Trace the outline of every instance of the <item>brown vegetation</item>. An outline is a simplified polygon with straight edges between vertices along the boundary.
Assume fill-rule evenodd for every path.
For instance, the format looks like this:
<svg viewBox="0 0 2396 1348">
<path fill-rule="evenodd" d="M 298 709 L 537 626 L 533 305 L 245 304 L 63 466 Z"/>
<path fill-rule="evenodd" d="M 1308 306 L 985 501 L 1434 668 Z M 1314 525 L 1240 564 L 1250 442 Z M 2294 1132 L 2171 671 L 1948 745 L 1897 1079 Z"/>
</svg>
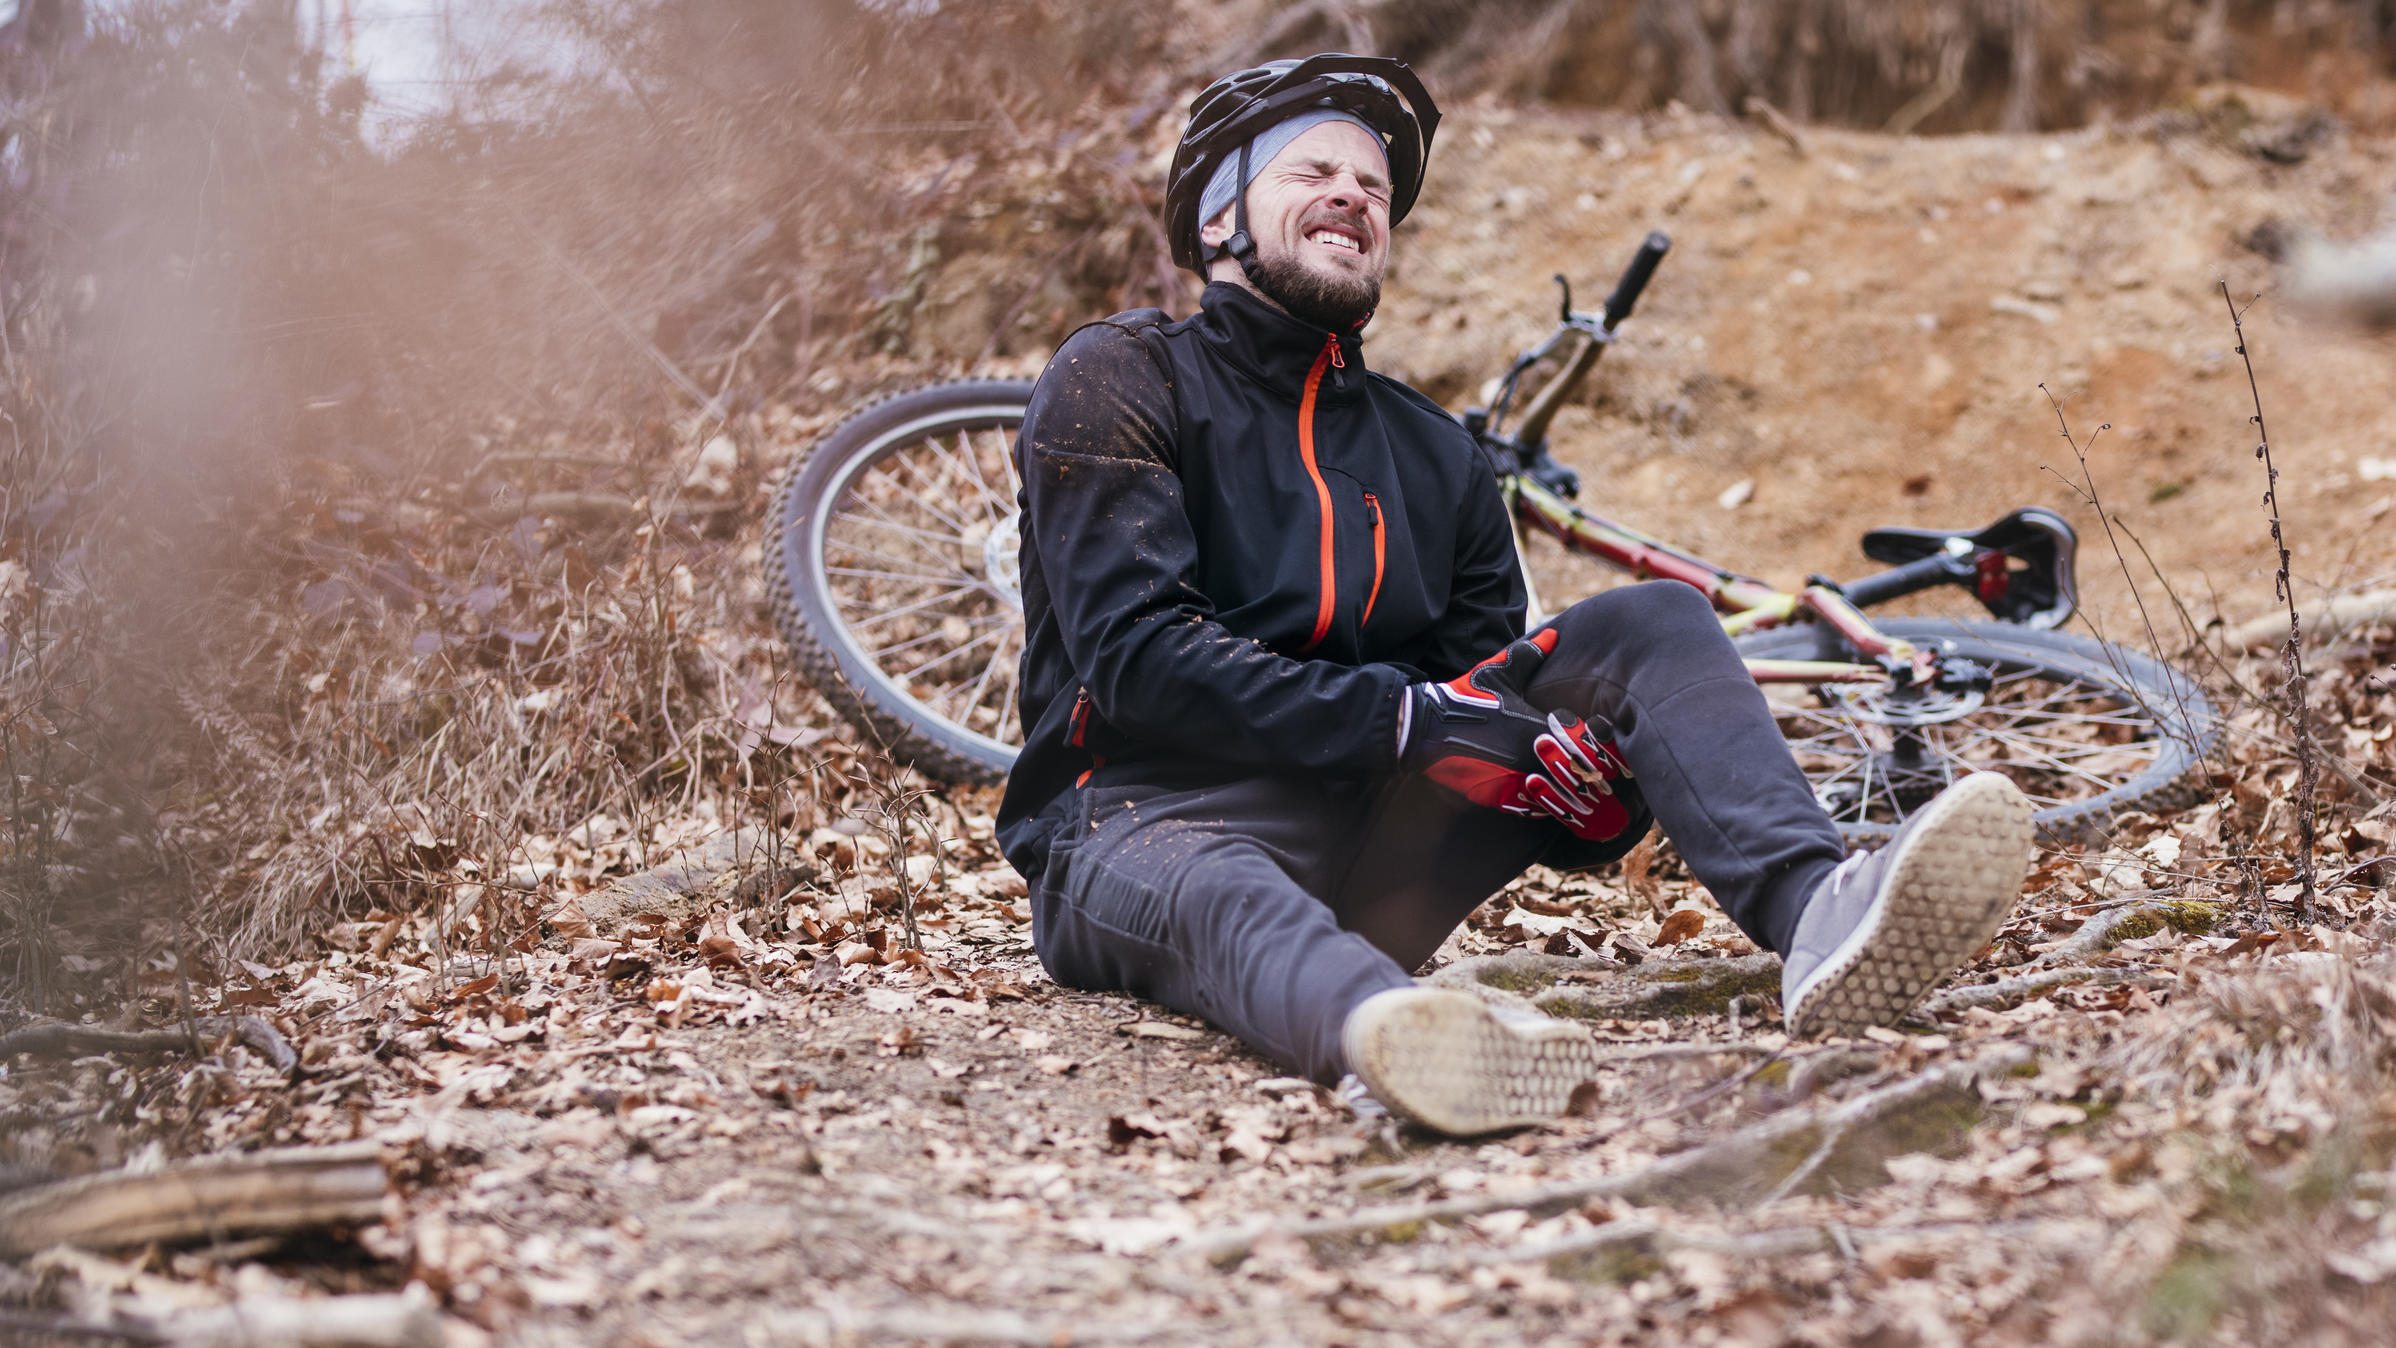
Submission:
<svg viewBox="0 0 2396 1348">
<path fill-rule="evenodd" d="M 1853 528 L 1902 503 L 1966 521 L 2053 487 L 2013 414 L 2052 364 L 2122 425 L 2099 466 L 2174 581 L 2206 569 L 2198 622 L 2269 605 L 2241 405 L 2208 402 L 2214 348 L 2178 306 L 2178 265 L 2268 287 L 2274 253 L 2307 217 L 2353 233 L 2387 186 L 2389 7 L 2294 0 L 1309 0 L 1178 6 L 565 3 L 545 11 L 605 66 L 494 75 L 465 108 L 368 142 L 360 86 L 330 79 L 267 7 L 171 6 L 104 16 L 90 41 L 0 50 L 0 1033 L 45 1015 L 100 1023 L 10 1040 L 145 1057 L 13 1057 L 0 1087 L 0 1186 L 168 1155 L 380 1138 L 398 1181 L 365 1257 L 242 1245 L 0 1266 L 0 1303 L 63 1314 L 421 1282 L 461 1326 L 574 1338 L 701 1324 L 792 1337 L 1260 1337 L 1493 1340 L 1694 1330 L 2011 1339 L 2370 1336 L 2385 1307 L 2390 1020 L 2391 644 L 2371 618 L 2308 656 L 2325 791 L 2319 925 L 2292 917 L 2296 766 L 2254 697 L 2206 808 L 2128 824 L 2111 850 L 2046 856 L 2024 912 L 1916 1036 L 1784 1053 L 1746 946 L 1665 862 L 1638 886 L 1536 875 L 1459 938 L 1457 978 L 1541 950 L 1639 980 L 1513 989 L 1639 1045 L 1582 1121 L 1477 1148 L 1406 1137 L 1192 1027 L 1040 980 L 980 793 L 921 796 L 789 679 L 757 606 L 755 526 L 769 478 L 821 427 L 872 391 L 967 368 L 1029 369 L 1083 317 L 1136 304 L 1187 305 L 1150 218 L 1179 108 L 1230 63 L 1336 45 L 1414 57 L 1456 109 L 1374 353 L 1460 404 L 1545 302 L 1541 278 L 1666 215 L 1685 236 L 1664 282 L 1559 441 L 1633 518 L 1777 576 L 1851 564 Z M 2256 350 L 2262 379 L 2324 384 L 2274 405 L 2302 597 L 2390 566 L 2371 508 L 2374 347 L 2269 322 Z M 1746 1207 L 1613 1184 L 1715 1143 L 1762 1149 L 1778 1168 Z M 739 825 L 763 850 L 669 901 L 639 887 L 663 858 Z M 1963 1159 L 1838 1151 L 1926 1081 L 1939 1107 L 1893 1120 Z M 297 1073 L 222 1039 L 249 1010 L 300 1055 Z M 2094 125 L 2074 140 L 1866 136 Z M 1802 122 L 1774 137 L 1724 118 L 1754 98 Z M 2234 696 L 2276 676 L 2231 652 L 2211 671 Z M 1657 970 L 1723 997 L 1657 1011 Z M 1738 516 L 1703 504 L 1745 478 L 1763 487 Z M 2123 637 L 2127 596 L 2102 581 L 2095 609 Z M 1980 1071 L 2027 1051 L 2037 1077 Z"/>
</svg>

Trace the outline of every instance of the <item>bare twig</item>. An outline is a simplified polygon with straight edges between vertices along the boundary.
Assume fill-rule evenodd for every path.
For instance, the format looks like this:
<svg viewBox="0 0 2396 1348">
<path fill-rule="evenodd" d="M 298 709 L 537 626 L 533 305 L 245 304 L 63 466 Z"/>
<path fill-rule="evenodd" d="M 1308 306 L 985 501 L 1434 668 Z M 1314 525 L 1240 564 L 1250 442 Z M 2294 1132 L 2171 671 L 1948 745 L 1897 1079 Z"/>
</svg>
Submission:
<svg viewBox="0 0 2396 1348">
<path fill-rule="evenodd" d="M 2312 921 L 2316 899 L 2316 857 L 2318 769 L 2310 730 L 2307 680 L 2301 660 L 2302 628 L 2290 578 L 2291 553 L 2285 541 L 2276 490 L 2278 474 L 2273 460 L 2257 380 L 2242 323 L 2243 311 L 2234 303 L 2225 281 L 2219 284 L 2234 329 L 2236 348 L 2248 375 L 2253 414 L 2249 422 L 2258 429 L 2254 456 L 2266 466 L 2265 505 L 2269 511 L 2270 533 L 2276 553 L 2275 593 L 2287 608 L 2288 634 L 2282 656 L 2285 675 L 2283 716 L 2294 740 L 2299 769 L 2296 803 L 2299 834 L 2296 864 L 2300 887 L 2296 915 L 2300 923 Z"/>
<path fill-rule="evenodd" d="M 1744 101 L 1744 112 L 1787 145 L 1800 160 L 1810 157 L 1809 146 L 1800 131 L 1779 109 L 1760 96 L 1750 95 Z"/>
<path fill-rule="evenodd" d="M 2042 382 L 2038 388 L 2049 400 L 2058 420 L 2059 432 L 2073 453 L 2081 474 L 2077 480 L 2046 466 L 2041 467 L 2062 481 L 2096 514 L 2138 613 L 2150 651 L 2159 662 L 2168 659 L 2144 595 L 2131 572 L 2119 538 L 2128 532 L 2102 501 L 2088 453 L 2098 435 L 2112 427 L 2106 422 L 2084 443 L 2071 430 L 2061 402 Z M 2262 875 L 2243 834 L 2225 821 L 2224 835 L 2253 905 L 2259 912 L 2264 896 Z M 2207 736 L 2186 696 L 2186 686 L 2174 680 L 2171 688 L 2180 729 L 2194 754 L 2205 755 Z M 2080 614 L 2107 649 L 2109 662 L 2135 696 L 2137 683 L 2111 654 L 2112 644 L 2093 615 L 2083 608 Z M 2221 775 L 2227 777 L 2230 766 L 2227 746 L 2218 735 L 2211 741 L 2221 755 Z M 2165 590 L 2185 623 L 2187 610 L 2166 581 Z M 2161 720 L 2153 707 L 2143 707 L 2147 714 Z M 2133 537 L 2133 543 L 2144 554 L 2144 547 Z"/>
<path fill-rule="evenodd" d="M 1749 1260 L 1783 1257 L 1793 1254 L 1841 1250 L 1841 1237 L 1851 1244 L 1910 1242 L 1950 1235 L 1981 1241 L 2034 1229 L 2036 1222 L 1954 1223 L 1891 1227 L 1857 1227 L 1821 1224 L 1773 1228 L 1750 1232 L 1702 1232 L 1668 1227 L 1647 1219 L 1625 1218 L 1552 1240 L 1495 1250 L 1474 1250 L 1459 1257 L 1454 1263 L 1467 1266 L 1539 1262 L 1625 1247 L 1657 1253 L 1678 1249 L 1699 1250 Z"/>
<path fill-rule="evenodd" d="M 267 1021 L 254 1016 L 206 1016 L 184 1025 L 151 1030 L 130 1031 L 59 1022 L 30 1025 L 0 1036 L 0 1061 L 21 1054 L 53 1057 L 121 1053 L 162 1053 L 193 1050 L 195 1032 L 204 1041 L 232 1037 L 256 1051 L 279 1070 L 288 1072 L 297 1065 L 296 1055 L 284 1037 Z"/>
<path fill-rule="evenodd" d="M 2080 966 L 2049 969 L 1993 982 L 1947 990 L 1924 1001 L 1915 1014 L 1935 1019 L 1975 1007 L 1996 1007 L 2023 1001 L 2056 988 L 2081 984 L 2105 986 L 2125 984 L 2146 987 L 2166 985 L 2174 981 L 2170 976 L 2134 968 Z"/>
</svg>

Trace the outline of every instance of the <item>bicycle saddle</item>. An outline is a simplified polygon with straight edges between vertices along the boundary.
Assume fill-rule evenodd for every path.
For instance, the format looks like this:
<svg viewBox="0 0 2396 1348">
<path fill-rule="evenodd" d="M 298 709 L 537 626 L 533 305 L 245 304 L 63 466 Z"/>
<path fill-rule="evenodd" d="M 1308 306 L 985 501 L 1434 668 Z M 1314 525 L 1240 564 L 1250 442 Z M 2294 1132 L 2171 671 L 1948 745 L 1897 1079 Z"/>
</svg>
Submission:
<svg viewBox="0 0 2396 1348">
<path fill-rule="evenodd" d="M 1978 598 L 1999 619 L 2043 630 L 2061 626 L 2076 609 L 2075 561 L 2077 534 L 2064 518 L 2042 507 L 2021 508 L 1977 532 L 1889 527 L 1871 530 L 1862 537 L 1862 551 L 1872 560 L 1896 566 L 1941 553 L 1969 560 L 1975 571 L 1973 587 Z"/>
</svg>

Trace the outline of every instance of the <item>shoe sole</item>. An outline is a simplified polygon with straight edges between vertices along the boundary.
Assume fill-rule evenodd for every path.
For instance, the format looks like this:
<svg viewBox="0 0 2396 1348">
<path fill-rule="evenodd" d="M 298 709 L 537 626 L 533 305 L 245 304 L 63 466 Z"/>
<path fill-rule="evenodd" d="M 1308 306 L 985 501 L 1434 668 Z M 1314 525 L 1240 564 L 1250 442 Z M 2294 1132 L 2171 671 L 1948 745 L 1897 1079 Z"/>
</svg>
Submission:
<svg viewBox="0 0 2396 1348">
<path fill-rule="evenodd" d="M 1385 1107 L 1428 1128 L 1453 1136 L 1469 1136 L 1553 1120 L 1566 1112 L 1577 1089 L 1598 1074 L 1601 1049 L 1585 1029 L 1560 1021 L 1508 1023 L 1472 995 L 1452 990 L 1420 987 L 1375 995 L 1352 1012 L 1342 1035 L 1349 1067 Z"/>
<path fill-rule="evenodd" d="M 1784 1015 L 1791 1034 L 1849 1034 L 1873 1026 L 1893 1026 L 1935 987 L 1986 946 L 2016 902 L 2028 870 L 2034 838 L 2031 804 L 2010 780 L 1995 772 L 1969 774 L 1930 803 L 1919 824 L 1894 846 L 1902 850 L 1888 862 L 1883 899 L 1870 916 L 1791 998 Z"/>
</svg>

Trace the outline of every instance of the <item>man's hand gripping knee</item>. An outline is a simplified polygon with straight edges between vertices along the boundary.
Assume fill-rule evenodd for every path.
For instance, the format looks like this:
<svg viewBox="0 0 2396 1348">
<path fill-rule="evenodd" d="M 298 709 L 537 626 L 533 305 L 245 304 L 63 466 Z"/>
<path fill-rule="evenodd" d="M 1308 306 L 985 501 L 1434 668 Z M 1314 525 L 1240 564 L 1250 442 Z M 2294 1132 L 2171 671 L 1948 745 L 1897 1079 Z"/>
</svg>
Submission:
<svg viewBox="0 0 2396 1348">
<path fill-rule="evenodd" d="M 1400 765 L 1403 770 L 1422 773 L 1473 803 L 1525 816 L 1554 818 L 1578 837 L 1592 841 L 1612 840 L 1629 824 L 1630 812 L 1612 786 L 1631 775 L 1611 743 L 1599 739 L 1584 720 L 1568 712 L 1541 712 L 1526 699 L 1527 685 L 1556 643 L 1556 631 L 1547 629 L 1516 641 L 1455 679 L 1412 684 L 1402 722 Z"/>
</svg>

